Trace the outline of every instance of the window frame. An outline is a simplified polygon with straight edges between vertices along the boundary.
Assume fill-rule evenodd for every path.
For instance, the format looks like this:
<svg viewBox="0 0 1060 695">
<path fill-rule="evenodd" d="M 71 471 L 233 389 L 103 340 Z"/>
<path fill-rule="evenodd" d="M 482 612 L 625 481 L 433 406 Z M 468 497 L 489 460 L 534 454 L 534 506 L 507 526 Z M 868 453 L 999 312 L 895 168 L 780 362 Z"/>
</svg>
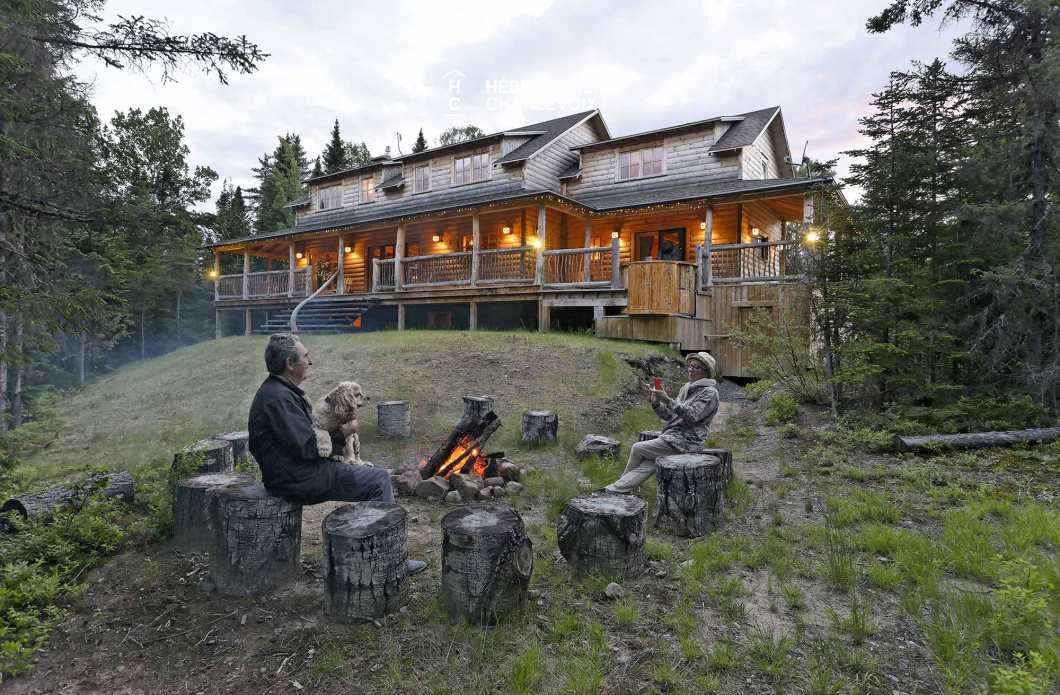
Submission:
<svg viewBox="0 0 1060 695">
<path fill-rule="evenodd" d="M 618 150 L 617 154 L 615 171 L 616 181 L 620 182 L 662 176 L 666 174 L 666 151 L 665 144 L 658 144 Z M 649 159 L 644 159 L 647 151 Z M 657 163 L 658 171 L 655 171 Z M 623 159 L 627 160 L 625 165 Z M 651 171 L 646 172 L 649 167 Z M 633 173 L 635 167 L 636 173 Z"/>
<path fill-rule="evenodd" d="M 467 154 L 459 157 L 455 155 L 452 158 L 451 178 L 452 186 L 459 186 L 488 181 L 492 174 L 492 163 L 490 159 L 490 152 L 486 150 Z M 462 180 L 457 180 L 458 161 L 461 163 L 460 172 Z M 481 178 L 475 178 L 475 171 L 481 172 Z M 462 163 L 466 160 L 466 166 Z"/>
<path fill-rule="evenodd" d="M 412 177 L 413 181 L 412 192 L 415 194 L 430 192 L 431 188 L 431 164 L 429 163 L 416 165 L 413 168 Z M 418 176 L 421 170 L 426 170 L 426 187 L 421 189 L 417 186 L 419 180 Z"/>
<path fill-rule="evenodd" d="M 341 183 L 339 183 L 317 189 L 316 194 L 316 200 L 315 211 L 321 211 L 334 209 L 342 207 L 343 187 Z M 333 198 L 334 205 L 327 205 L 329 198 Z"/>
<path fill-rule="evenodd" d="M 375 195 L 374 176 L 366 176 L 359 179 L 359 203 L 364 204 L 375 202 Z"/>
</svg>

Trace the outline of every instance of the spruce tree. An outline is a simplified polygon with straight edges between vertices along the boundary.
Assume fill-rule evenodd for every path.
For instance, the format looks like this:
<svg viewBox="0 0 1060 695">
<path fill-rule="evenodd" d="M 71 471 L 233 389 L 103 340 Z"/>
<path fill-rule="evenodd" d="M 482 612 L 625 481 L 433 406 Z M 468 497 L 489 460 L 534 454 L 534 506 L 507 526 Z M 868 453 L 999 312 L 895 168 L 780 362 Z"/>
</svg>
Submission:
<svg viewBox="0 0 1060 695">
<path fill-rule="evenodd" d="M 332 130 L 330 139 L 322 154 L 322 160 L 323 170 L 325 174 L 329 174 L 348 169 L 353 166 L 348 156 L 347 150 L 341 137 L 338 119 L 336 119 Z"/>
<path fill-rule="evenodd" d="M 420 128 L 416 139 L 411 150 L 413 154 L 425 151 L 428 147 L 422 128 Z"/>
<path fill-rule="evenodd" d="M 344 146 L 346 151 L 346 155 L 351 167 L 359 167 L 369 164 L 372 157 L 366 144 L 363 141 L 357 145 L 351 141 L 347 141 Z"/>
<path fill-rule="evenodd" d="M 324 171 L 321 165 L 321 161 L 318 155 L 314 160 L 313 169 L 310 176 L 312 178 L 316 178 L 324 175 Z"/>
</svg>

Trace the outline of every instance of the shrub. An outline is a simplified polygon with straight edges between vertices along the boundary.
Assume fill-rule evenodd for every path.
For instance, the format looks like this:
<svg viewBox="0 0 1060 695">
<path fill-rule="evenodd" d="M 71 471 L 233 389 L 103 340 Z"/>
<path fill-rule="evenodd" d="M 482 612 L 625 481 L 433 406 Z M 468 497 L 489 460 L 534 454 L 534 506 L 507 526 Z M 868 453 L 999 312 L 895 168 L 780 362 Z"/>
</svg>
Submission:
<svg viewBox="0 0 1060 695">
<path fill-rule="evenodd" d="M 779 393 L 770 397 L 766 412 L 766 423 L 770 425 L 776 425 L 785 422 L 791 421 L 797 413 L 797 403 L 794 397 L 786 393 Z"/>
</svg>

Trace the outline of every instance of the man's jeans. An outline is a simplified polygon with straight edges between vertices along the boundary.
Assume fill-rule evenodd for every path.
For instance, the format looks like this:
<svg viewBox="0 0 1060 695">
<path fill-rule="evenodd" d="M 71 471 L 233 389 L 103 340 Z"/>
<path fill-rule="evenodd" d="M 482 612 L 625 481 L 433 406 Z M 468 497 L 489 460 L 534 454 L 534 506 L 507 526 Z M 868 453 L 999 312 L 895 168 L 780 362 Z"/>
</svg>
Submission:
<svg viewBox="0 0 1060 695">
<path fill-rule="evenodd" d="M 355 466 L 328 459 L 321 459 L 315 467 L 311 476 L 294 484 L 290 487 L 269 487 L 270 492 L 304 505 L 311 505 L 329 501 L 371 501 L 394 502 L 393 489 L 389 472 L 385 469 L 365 466 Z"/>
</svg>

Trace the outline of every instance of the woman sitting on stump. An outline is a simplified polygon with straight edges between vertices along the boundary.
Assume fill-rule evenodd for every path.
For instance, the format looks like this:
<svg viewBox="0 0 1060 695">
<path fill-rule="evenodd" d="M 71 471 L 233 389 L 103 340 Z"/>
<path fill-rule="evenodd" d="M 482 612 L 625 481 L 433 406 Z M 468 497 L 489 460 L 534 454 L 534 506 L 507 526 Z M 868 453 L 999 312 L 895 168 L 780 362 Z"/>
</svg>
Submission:
<svg viewBox="0 0 1060 695">
<path fill-rule="evenodd" d="M 633 444 L 623 476 L 604 489 L 611 492 L 631 493 L 644 481 L 656 473 L 656 460 L 661 457 L 681 453 L 697 453 L 703 450 L 711 422 L 719 407 L 719 395 L 714 378 L 715 372 L 715 359 L 705 351 L 687 355 L 686 365 L 689 381 L 680 390 L 676 399 L 669 397 L 664 389 L 650 388 L 650 403 L 656 414 L 667 422 L 659 438 Z"/>
</svg>

